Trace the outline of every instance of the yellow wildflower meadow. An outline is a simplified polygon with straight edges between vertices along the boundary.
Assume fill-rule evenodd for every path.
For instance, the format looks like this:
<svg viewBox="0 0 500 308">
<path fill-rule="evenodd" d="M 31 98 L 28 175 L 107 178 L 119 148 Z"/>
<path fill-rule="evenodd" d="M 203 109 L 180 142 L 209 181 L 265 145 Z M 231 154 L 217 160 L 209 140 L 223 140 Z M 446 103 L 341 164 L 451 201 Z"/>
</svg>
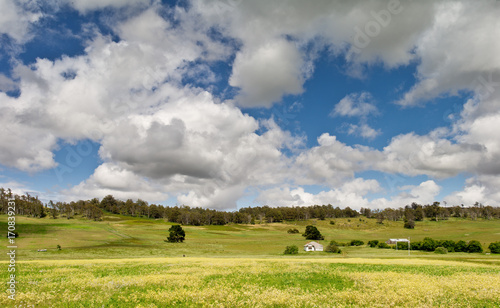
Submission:
<svg viewBox="0 0 500 308">
<path fill-rule="evenodd" d="M 18 283 L 15 301 L 9 300 L 6 293 L 0 299 L 0 307 L 122 307 L 500 307 L 500 269 L 499 265 L 416 259 L 370 259 L 240 258 L 154 258 L 146 259 L 43 261 L 28 261 L 18 263 Z"/>
</svg>

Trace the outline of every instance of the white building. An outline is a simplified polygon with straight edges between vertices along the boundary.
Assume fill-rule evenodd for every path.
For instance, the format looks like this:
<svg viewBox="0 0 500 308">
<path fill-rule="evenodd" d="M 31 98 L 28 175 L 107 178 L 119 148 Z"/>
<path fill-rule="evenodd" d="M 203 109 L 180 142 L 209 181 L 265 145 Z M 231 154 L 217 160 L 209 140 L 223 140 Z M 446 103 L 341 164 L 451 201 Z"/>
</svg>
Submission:
<svg viewBox="0 0 500 308">
<path fill-rule="evenodd" d="M 304 245 L 304 250 L 307 251 L 323 251 L 323 245 L 320 244 L 316 242 L 312 241 Z"/>
<path fill-rule="evenodd" d="M 389 244 L 395 244 L 399 242 L 404 242 L 408 243 L 411 242 L 407 239 L 390 239 L 384 243 Z"/>
</svg>

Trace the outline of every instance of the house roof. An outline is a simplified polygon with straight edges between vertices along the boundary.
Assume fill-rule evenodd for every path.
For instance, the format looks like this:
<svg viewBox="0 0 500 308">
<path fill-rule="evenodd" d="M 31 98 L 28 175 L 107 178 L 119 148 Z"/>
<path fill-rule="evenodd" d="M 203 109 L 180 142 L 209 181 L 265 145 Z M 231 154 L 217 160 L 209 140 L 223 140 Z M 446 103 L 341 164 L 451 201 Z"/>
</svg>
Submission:
<svg viewBox="0 0 500 308">
<path fill-rule="evenodd" d="M 311 245 L 315 247 L 320 247 L 324 246 L 314 241 L 312 241 L 307 243 L 303 246 L 307 246 Z"/>
<path fill-rule="evenodd" d="M 389 241 L 398 242 L 409 242 L 409 240 L 407 239 L 389 239 Z"/>
</svg>

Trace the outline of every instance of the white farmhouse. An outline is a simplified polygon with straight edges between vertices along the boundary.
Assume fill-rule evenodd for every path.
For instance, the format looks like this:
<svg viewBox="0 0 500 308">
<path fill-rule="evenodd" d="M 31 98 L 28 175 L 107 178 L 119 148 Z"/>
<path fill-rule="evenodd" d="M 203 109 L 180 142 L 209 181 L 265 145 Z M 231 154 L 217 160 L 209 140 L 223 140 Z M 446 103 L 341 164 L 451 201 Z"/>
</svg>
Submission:
<svg viewBox="0 0 500 308">
<path fill-rule="evenodd" d="M 304 250 L 307 251 L 323 251 L 323 245 L 320 244 L 316 242 L 312 241 L 304 245 Z"/>
<path fill-rule="evenodd" d="M 399 242 L 404 242 L 409 243 L 409 240 L 407 239 L 389 239 L 390 240 L 386 241 L 386 244 L 395 244 Z"/>
</svg>

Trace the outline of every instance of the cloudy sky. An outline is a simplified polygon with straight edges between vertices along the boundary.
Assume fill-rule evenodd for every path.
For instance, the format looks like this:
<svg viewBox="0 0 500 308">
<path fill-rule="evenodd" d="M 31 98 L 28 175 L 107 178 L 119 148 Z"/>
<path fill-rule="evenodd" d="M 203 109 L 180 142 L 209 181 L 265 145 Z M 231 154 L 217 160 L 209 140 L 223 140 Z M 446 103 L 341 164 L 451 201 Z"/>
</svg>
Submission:
<svg viewBox="0 0 500 308">
<path fill-rule="evenodd" d="M 266 1 L 219 0 L 209 1 L 93 0 L 0 0 L 0 131 L 0 185 L 21 193 L 30 191 L 46 201 L 85 199 L 111 194 L 120 199 L 139 198 L 154 203 L 228 209 L 267 204 L 272 206 L 326 204 L 344 207 L 398 207 L 415 202 L 426 204 L 434 201 L 470 205 L 476 202 L 499 206 L 500 165 L 500 1 Z"/>
</svg>

